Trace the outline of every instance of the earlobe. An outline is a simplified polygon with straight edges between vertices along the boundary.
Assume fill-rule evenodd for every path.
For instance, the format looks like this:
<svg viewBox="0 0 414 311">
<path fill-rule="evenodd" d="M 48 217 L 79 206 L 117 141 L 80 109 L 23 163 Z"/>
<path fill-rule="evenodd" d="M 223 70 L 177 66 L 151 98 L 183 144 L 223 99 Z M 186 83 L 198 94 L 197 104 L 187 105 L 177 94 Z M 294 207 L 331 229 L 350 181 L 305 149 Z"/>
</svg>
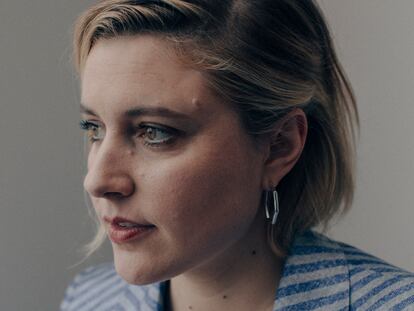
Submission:
<svg viewBox="0 0 414 311">
<path fill-rule="evenodd" d="M 274 127 L 274 131 L 270 134 L 268 142 L 268 153 L 265 162 L 265 172 L 263 180 L 263 189 L 273 189 L 278 185 L 280 181 L 294 166 L 298 160 L 303 150 L 305 144 L 308 128 L 306 116 L 302 109 L 297 108 L 289 113 L 277 122 Z"/>
</svg>

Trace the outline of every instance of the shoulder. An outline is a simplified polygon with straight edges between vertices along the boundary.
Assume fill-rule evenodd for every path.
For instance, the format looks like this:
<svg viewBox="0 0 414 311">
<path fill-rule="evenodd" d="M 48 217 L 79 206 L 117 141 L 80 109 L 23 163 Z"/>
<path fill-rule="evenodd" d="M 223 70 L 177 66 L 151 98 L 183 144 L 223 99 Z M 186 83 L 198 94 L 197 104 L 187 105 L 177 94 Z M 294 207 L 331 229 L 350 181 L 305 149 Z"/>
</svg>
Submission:
<svg viewBox="0 0 414 311">
<path fill-rule="evenodd" d="M 363 310 L 405 310 L 414 310 L 414 274 L 410 272 L 395 266 L 377 257 L 367 253 L 357 248 L 341 242 L 336 242 L 343 252 L 347 261 L 349 271 L 352 305 L 356 309 L 360 308 Z"/>
<path fill-rule="evenodd" d="M 81 311 L 92 310 L 96 311 L 103 310 L 129 310 L 138 308 L 140 310 L 158 310 L 161 301 L 160 292 L 160 283 L 143 286 L 132 285 L 125 282 L 116 272 L 113 263 L 103 263 L 86 269 L 76 275 L 71 283 L 66 290 L 65 295 L 60 307 L 60 311 Z"/>
<path fill-rule="evenodd" d="M 295 240 L 288 263 L 293 263 L 290 269 L 302 268 L 301 274 L 305 279 L 310 272 L 315 271 L 324 276 L 318 279 L 319 285 L 325 286 L 325 282 L 320 283 L 328 274 L 333 276 L 326 278 L 328 288 L 329 283 L 340 282 L 344 293 L 349 293 L 343 296 L 344 300 L 348 299 L 350 310 L 414 310 L 414 274 L 391 264 L 348 244 L 336 241 L 316 232 L 308 231 Z M 335 286 L 339 288 L 339 283 Z M 321 286 L 317 289 L 321 291 Z"/>
</svg>

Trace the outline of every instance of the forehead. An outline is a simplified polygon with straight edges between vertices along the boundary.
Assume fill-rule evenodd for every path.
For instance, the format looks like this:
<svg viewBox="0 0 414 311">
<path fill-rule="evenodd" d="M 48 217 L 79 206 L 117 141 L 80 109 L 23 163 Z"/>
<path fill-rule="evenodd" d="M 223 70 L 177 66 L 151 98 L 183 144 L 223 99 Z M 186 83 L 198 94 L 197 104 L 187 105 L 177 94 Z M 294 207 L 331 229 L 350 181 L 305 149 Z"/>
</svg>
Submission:
<svg viewBox="0 0 414 311">
<path fill-rule="evenodd" d="M 98 109 L 111 108 L 115 105 L 117 109 L 126 108 L 133 104 L 158 105 L 162 103 L 166 105 L 173 104 L 175 108 L 191 113 L 195 110 L 203 110 L 204 108 L 201 102 L 211 102 L 213 95 L 209 90 L 204 76 L 199 72 L 184 65 L 175 54 L 172 45 L 160 37 L 149 35 L 138 35 L 99 40 L 92 49 L 87 59 L 81 76 L 82 102 L 89 107 Z"/>
</svg>

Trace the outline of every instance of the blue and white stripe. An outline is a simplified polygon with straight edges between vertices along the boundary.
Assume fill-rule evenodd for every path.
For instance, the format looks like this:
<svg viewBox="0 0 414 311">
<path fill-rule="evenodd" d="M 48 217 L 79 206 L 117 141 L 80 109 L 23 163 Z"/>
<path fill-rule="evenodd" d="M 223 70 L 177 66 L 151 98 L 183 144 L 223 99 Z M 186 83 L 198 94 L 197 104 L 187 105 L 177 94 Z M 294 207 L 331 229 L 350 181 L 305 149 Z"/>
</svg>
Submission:
<svg viewBox="0 0 414 311">
<path fill-rule="evenodd" d="M 398 268 L 383 261 L 358 249 L 343 243 L 334 241 L 318 233 L 312 231 L 308 231 L 295 239 L 284 266 L 281 280 L 276 295 L 273 311 L 302 310 L 353 310 L 357 311 L 392 310 L 414 310 L 414 274 Z M 163 292 L 164 282 L 145 286 L 130 285 L 117 275 L 112 263 L 108 263 L 89 268 L 77 275 L 72 283 L 68 288 L 61 306 L 61 311 L 162 311 Z"/>
</svg>

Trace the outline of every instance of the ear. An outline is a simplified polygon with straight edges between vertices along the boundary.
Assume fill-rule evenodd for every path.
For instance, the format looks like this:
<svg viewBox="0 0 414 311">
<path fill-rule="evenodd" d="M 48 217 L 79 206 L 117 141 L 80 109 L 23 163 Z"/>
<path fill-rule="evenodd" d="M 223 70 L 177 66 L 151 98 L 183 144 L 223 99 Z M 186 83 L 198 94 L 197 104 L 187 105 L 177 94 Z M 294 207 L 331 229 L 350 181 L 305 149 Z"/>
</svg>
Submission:
<svg viewBox="0 0 414 311">
<path fill-rule="evenodd" d="M 266 139 L 266 152 L 264 171 L 262 183 L 262 187 L 267 190 L 274 189 L 285 175 L 292 169 L 298 160 L 301 154 L 305 144 L 308 128 L 306 115 L 302 109 L 297 108 L 290 112 L 284 117 L 277 121 L 272 131 Z"/>
</svg>

